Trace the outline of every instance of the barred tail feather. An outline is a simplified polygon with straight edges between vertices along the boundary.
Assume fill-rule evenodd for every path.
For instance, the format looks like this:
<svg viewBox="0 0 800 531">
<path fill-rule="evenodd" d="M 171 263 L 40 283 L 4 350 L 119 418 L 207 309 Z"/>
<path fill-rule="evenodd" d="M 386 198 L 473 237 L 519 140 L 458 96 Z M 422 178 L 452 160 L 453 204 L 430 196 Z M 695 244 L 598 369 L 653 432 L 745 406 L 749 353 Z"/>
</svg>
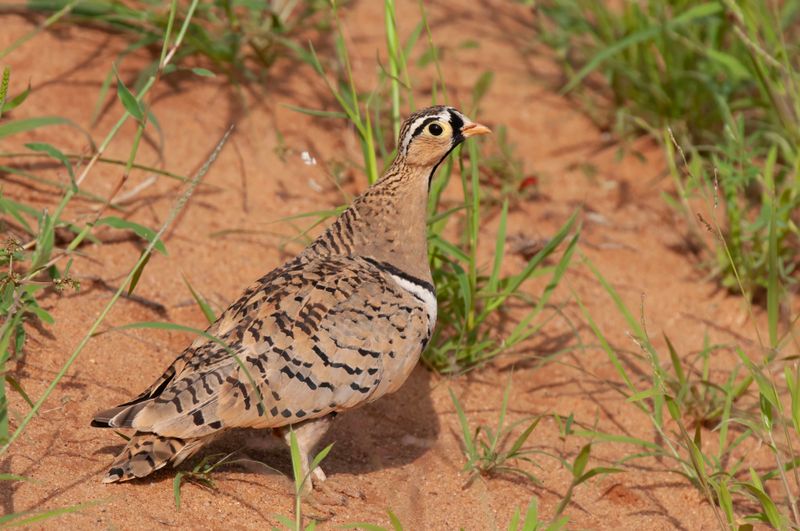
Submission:
<svg viewBox="0 0 800 531">
<path fill-rule="evenodd" d="M 109 483 L 125 481 L 146 476 L 170 463 L 176 466 L 192 455 L 211 439 L 209 437 L 190 439 L 184 439 L 160 436 L 152 433 L 137 432 L 133 435 L 122 453 L 116 457 L 107 474 L 103 479 L 103 483 Z"/>
</svg>

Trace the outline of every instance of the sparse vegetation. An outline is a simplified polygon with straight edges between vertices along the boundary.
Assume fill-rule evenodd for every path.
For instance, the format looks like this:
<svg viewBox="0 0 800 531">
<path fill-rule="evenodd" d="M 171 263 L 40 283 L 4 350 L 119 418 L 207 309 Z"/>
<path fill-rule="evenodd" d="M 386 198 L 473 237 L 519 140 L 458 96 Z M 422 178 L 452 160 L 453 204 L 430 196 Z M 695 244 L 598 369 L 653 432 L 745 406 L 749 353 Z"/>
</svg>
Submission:
<svg viewBox="0 0 800 531">
<path fill-rule="evenodd" d="M 495 429 L 485 425 L 478 425 L 473 431 L 460 403 L 450 389 L 450 395 L 458 416 L 464 450 L 467 460 L 463 469 L 469 473 L 468 484 L 479 476 L 488 476 L 507 473 L 520 475 L 539 485 L 539 480 L 532 474 L 521 467 L 515 466 L 514 461 L 533 463 L 532 454 L 549 455 L 545 452 L 524 447 L 529 438 L 539 423 L 542 417 L 526 418 L 507 424 L 506 416 L 511 385 L 511 380 L 506 386 Z M 513 440 L 509 447 L 512 432 L 521 425 L 528 425 Z"/>
<path fill-rule="evenodd" d="M 784 287 L 795 290 L 795 271 L 800 260 L 800 233 L 797 215 L 800 210 L 798 166 L 800 138 L 800 86 L 797 32 L 800 4 L 795 1 L 777 3 L 760 0 L 746 5 L 729 1 L 701 3 L 686 1 L 627 2 L 619 10 L 601 2 L 552 0 L 539 4 L 539 39 L 555 51 L 568 79 L 562 90 L 577 99 L 601 127 L 625 137 L 647 133 L 663 145 L 671 164 L 670 173 L 675 183 L 675 193 L 664 198 L 686 219 L 688 249 L 698 252 L 726 288 L 764 303 L 768 287 L 771 209 L 774 208 L 779 275 Z M 702 234 L 710 218 L 719 221 L 726 245 L 709 244 Z M 674 146 L 681 146 L 692 170 L 684 171 Z M 706 208 L 698 212 L 688 202 L 697 196 L 705 200 Z"/>
<path fill-rule="evenodd" d="M 646 379 L 638 378 L 626 368 L 591 315 L 584 309 L 584 315 L 625 385 L 619 392 L 651 422 L 662 443 L 588 430 L 579 431 L 581 435 L 600 441 L 625 442 L 638 448 L 642 452 L 621 457 L 619 463 L 655 456 L 667 463 L 668 468 L 686 479 L 703 493 L 715 511 L 720 527 L 737 529 L 741 526 L 762 522 L 780 529 L 797 526 L 796 496 L 786 477 L 800 462 L 795 453 L 793 440 L 799 435 L 793 419 L 796 408 L 787 414 L 780 395 L 796 398 L 797 364 L 779 352 L 788 346 L 789 335 L 779 338 L 773 346 L 747 353 L 741 346 L 704 346 L 699 350 L 700 370 L 687 366 L 668 338 L 664 337 L 672 371 L 667 370 L 663 356 L 651 341 L 644 320 L 644 307 L 641 320 L 637 320 L 616 291 L 591 263 L 587 262 L 620 314 L 624 317 L 635 343 L 641 350 L 641 363 L 650 368 Z M 740 360 L 724 373 L 721 380 L 710 377 L 708 361 L 710 352 L 720 349 L 735 352 Z M 773 453 L 775 468 L 759 474 L 748 462 L 748 452 L 762 443 Z M 743 514 L 737 510 L 743 499 L 752 500 L 761 512 Z M 771 480 L 783 489 L 784 502 L 764 486 Z M 777 379 L 782 375 L 787 379 L 785 385 Z"/>
<path fill-rule="evenodd" d="M 132 293 L 153 251 L 167 252 L 160 237 L 183 207 L 225 142 L 226 135 L 208 161 L 188 184 L 162 227 L 157 231 L 115 216 L 101 217 L 103 211 L 113 200 L 113 195 L 98 209 L 90 222 L 81 224 L 63 219 L 62 215 L 104 150 L 114 138 L 124 122 L 132 117 L 138 124 L 137 133 L 118 191 L 133 166 L 140 139 L 146 126 L 148 111 L 143 101 L 146 94 L 169 63 L 169 59 L 180 46 L 190 19 L 185 19 L 176 37 L 172 32 L 176 11 L 174 4 L 169 19 L 169 27 L 165 35 L 158 70 L 151 75 L 140 92 L 136 96 L 118 79 L 118 98 L 124 110 L 121 118 L 80 173 L 76 172 L 67 156 L 56 147 L 46 143 L 26 144 L 30 150 L 45 153 L 65 166 L 69 180 L 53 214 L 49 214 L 46 208 L 40 211 L 31 206 L 3 198 L 0 206 L 4 214 L 9 214 L 16 224 L 3 230 L 18 231 L 24 241 L 8 233 L 4 253 L 0 255 L 2 298 L 0 309 L 4 320 L 0 333 L 0 405 L 0 456 L 6 453 L 65 375 L 97 328 L 125 290 Z M 90 240 L 94 229 L 104 225 L 131 231 L 149 242 L 140 257 L 81 341 L 49 384 L 46 391 L 34 402 L 20 383 L 11 376 L 6 367 L 12 356 L 21 357 L 25 346 L 27 320 L 36 319 L 52 324 L 52 317 L 38 303 L 36 295 L 47 289 L 60 292 L 66 287 L 79 288 L 79 283 L 68 275 L 74 252 L 84 240 Z M 0 126 L 0 138 L 52 124 L 70 122 L 57 116 L 9 121 Z M 31 409 L 21 418 L 12 434 L 9 428 L 9 409 L 5 381 L 26 400 Z M 38 513 L 22 512 L 5 515 L 5 523 L 19 525 L 79 510 L 87 504 L 78 504 L 66 508 Z M 64 229 L 71 234 L 63 248 L 56 247 L 57 231 Z M 10 76 L 7 68 L 3 75 L 3 88 L 1 100 L 5 103 Z M 7 110 L 23 103 L 27 95 L 27 90 L 11 100 Z M 36 229 L 27 221 L 32 218 L 38 224 Z M 65 261 L 66 265 L 62 271 L 56 266 Z M 9 477 L 3 479 L 16 480 L 20 478 Z"/>
<path fill-rule="evenodd" d="M 691 350 L 679 350 L 678 330 L 652 334 L 647 304 L 632 312 L 619 288 L 581 245 L 583 218 L 578 210 L 543 238 L 544 243 L 514 266 L 507 248 L 515 211 L 530 209 L 539 191 L 539 176 L 510 129 L 498 123 L 492 145 L 465 144 L 438 171 L 429 196 L 430 257 L 439 303 L 438 325 L 422 361 L 434 372 L 496 379 L 501 372 L 487 367 L 514 351 L 515 377 L 538 378 L 531 368 L 550 363 L 588 373 L 584 357 L 601 352 L 606 370 L 597 388 L 617 394 L 616 408 L 650 427 L 634 435 L 606 419 L 614 414 L 598 406 L 591 420 L 569 411 L 536 416 L 514 407 L 529 390 L 506 388 L 493 423 L 477 423 L 450 391 L 455 416 L 436 444 L 453 434 L 465 453 L 448 464 L 465 490 L 514 478 L 525 492 L 502 517 L 510 530 L 562 529 L 580 517 L 573 509 L 581 492 L 646 462 L 655 473 L 667 472 L 702 495 L 721 529 L 800 528 L 800 364 L 797 360 L 796 300 L 800 210 L 800 77 L 797 73 L 799 2 L 629 2 L 616 9 L 586 0 L 537 2 L 538 38 L 554 51 L 566 75 L 561 89 L 580 104 L 602 130 L 615 132 L 623 142 L 646 133 L 663 146 L 674 191 L 663 197 L 682 219 L 686 246 L 740 301 L 754 327 L 752 335 L 724 343 L 713 340 L 714 322 Z M 362 160 L 339 162 L 343 168 L 357 167 L 371 184 L 394 157 L 393 147 L 403 115 L 410 109 L 450 101 L 441 65 L 451 51 L 438 45 L 423 1 L 416 19 L 399 21 L 394 0 L 383 1 L 381 52 L 372 81 L 356 70 L 346 23 L 348 6 L 317 1 L 246 1 L 132 2 L 32 0 L 24 7 L 0 8 L 35 16 L 39 26 L 0 52 L 0 61 L 23 46 L 36 46 L 35 36 L 63 24 L 93 25 L 128 43 L 100 84 L 89 123 L 95 125 L 103 111 L 120 115 L 99 144 L 76 123 L 54 114 L 19 118 L 35 90 L 17 69 L 3 68 L 0 80 L 0 140 L 15 150 L 0 152 L 0 175 L 11 177 L 0 192 L 0 460 L 26 441 L 27 432 L 121 296 L 133 295 L 153 253 L 168 253 L 163 238 L 228 138 L 226 133 L 206 162 L 191 178 L 136 162 L 140 145 L 149 140 L 164 148 L 152 89 L 172 80 L 180 88 L 207 76 L 223 75 L 234 89 L 270 94 L 269 71 L 281 57 L 310 66 L 334 108 L 311 109 L 293 100 L 289 107 L 355 133 Z M 74 266 L 104 245 L 100 230 L 127 235 L 137 242 L 139 257 L 123 276 L 113 279 L 113 293 L 34 393 L 18 367 L 31 360 L 32 327 L 54 328 L 51 306 L 59 293 L 79 295 L 54 304 L 79 305 L 85 296 Z M 131 220 L 131 198 L 118 195 L 136 170 L 182 185 L 172 208 L 156 229 Z M 188 482 L 212 489 L 222 467 L 242 461 L 231 454 L 201 455 L 195 463 L 176 471 L 171 484 L 176 511 L 197 499 L 180 491 Z M 317 523 L 305 509 L 297 441 L 290 441 L 294 483 L 292 517 L 277 504 L 267 516 L 288 529 L 314 529 Z M 492 64 L 481 64 L 470 90 L 460 90 L 463 111 L 479 121 L 486 116 L 498 77 Z M 11 494 L 10 513 L 0 517 L 0 527 L 28 525 L 84 510 L 103 501 L 87 500 L 47 509 L 18 510 Z M 542 359 L 532 362 L 531 341 L 569 305 L 581 319 Z M 208 323 L 215 321 L 218 297 L 200 278 L 184 279 L 187 294 Z M 89 153 L 72 153 L 56 142 L 16 141 L 58 126 L 84 138 Z M 161 320 L 115 325 L 109 332 L 146 328 L 202 335 L 197 328 Z M 121 170 L 109 194 L 96 194 L 86 185 L 101 165 Z M 342 208 L 324 208 L 283 219 L 312 221 L 295 236 L 300 240 Z M 554 463 L 567 480 L 557 489 L 538 480 L 542 462 Z M 118 76 L 119 65 L 138 53 L 147 66 L 131 79 Z M 35 479 L 17 473 L 16 464 L 0 473 L 3 485 L 20 485 Z M 38 186 L 55 195 L 52 204 L 29 200 L 25 191 Z M 110 144 L 127 139 L 127 156 L 118 160 L 107 155 Z M 304 41 L 311 30 L 332 41 L 331 51 Z M 539 443 L 556 433 L 562 442 L 580 443 L 562 451 Z M 397 441 L 397 455 L 406 446 L 434 444 L 409 432 L 408 440 Z M 249 227 L 224 227 L 207 237 L 259 232 Z M 380 509 L 394 531 L 404 527 L 392 508 Z M 355 522 L 343 527 L 384 530 L 375 523 Z M 536 278 L 547 280 L 534 297 L 527 288 Z M 634 343 L 631 349 L 614 342 L 625 332 Z M 452 47 L 477 48 L 482 44 L 469 38 Z M 558 396 L 567 384 L 554 378 L 551 391 Z M 600 451 L 611 446 L 619 451 L 612 460 Z M 594 344 L 580 343 L 584 331 L 590 331 Z M 327 456 L 329 445 L 314 460 L 311 469 Z M 625 330 L 608 328 L 614 317 Z"/>
<path fill-rule="evenodd" d="M 319 0 L 298 1 L 262 0 L 251 2 L 215 1 L 205 0 L 185 3 L 139 0 L 125 4 L 106 0 L 79 1 L 75 0 L 28 0 L 24 12 L 58 15 L 67 23 L 89 25 L 118 33 L 131 42 L 118 58 L 118 62 L 140 49 L 157 49 L 169 36 L 174 19 L 188 21 L 180 47 L 176 49 L 170 63 L 162 67 L 157 59 L 141 70 L 132 88 L 138 92 L 152 75 L 159 71 L 166 75 L 178 72 L 188 72 L 202 76 L 225 75 L 234 83 L 263 82 L 271 66 L 285 54 L 286 46 L 294 35 L 315 26 L 325 28 L 328 23 L 324 17 L 326 2 Z M 111 72 L 102 86 L 101 97 L 95 110 L 95 119 L 105 94 L 115 80 Z M 17 11 L 18 7 L 8 8 L 4 11 Z"/>
<path fill-rule="evenodd" d="M 796 33 L 800 5 L 796 2 L 739 4 L 725 1 L 717 3 L 667 2 L 628 3 L 620 10 L 595 3 L 550 1 L 541 5 L 541 40 L 556 51 L 568 77 L 563 91 L 572 93 L 603 126 L 625 136 L 650 133 L 665 149 L 676 194 L 664 197 L 686 220 L 689 248 L 700 252 L 725 287 L 767 307 L 767 335 L 756 327 L 757 346 L 704 344 L 698 348 L 699 367 L 688 367 L 665 335 L 668 357 L 652 344 L 643 319 L 635 319 L 614 288 L 593 265 L 587 262 L 626 322 L 648 370 L 648 385 L 628 371 L 588 311 L 583 313 L 625 385 L 623 396 L 649 419 L 663 443 L 628 439 L 643 452 L 638 457 L 659 456 L 699 489 L 715 509 L 719 527 L 735 529 L 762 522 L 779 529 L 800 527 L 796 490 L 798 457 L 795 449 L 798 432 L 784 397 L 797 397 L 793 349 L 796 319 L 786 314 L 793 307 L 789 294 L 796 293 L 796 268 L 798 261 L 798 122 L 800 99 Z M 747 459 L 752 445 L 764 445 L 773 455 L 774 469 L 758 472 Z M 722 375 L 712 376 L 709 367 L 714 352 L 736 353 L 736 359 Z M 614 434 L 589 432 L 585 435 L 616 441 Z M 704 199 L 704 209 L 695 211 L 690 199 Z M 706 229 L 714 235 L 711 241 L 702 234 Z"/>
<path fill-rule="evenodd" d="M 536 449 L 526 446 L 526 444 L 541 420 L 541 415 L 534 418 L 524 418 L 509 423 L 507 417 L 508 406 L 512 383 L 509 379 L 504 393 L 498 416 L 496 428 L 480 425 L 472 430 L 468 419 L 461 405 L 451 389 L 450 396 L 456 411 L 461 429 L 462 444 L 467 461 L 463 470 L 469 473 L 467 486 L 479 477 L 488 477 L 503 475 L 519 475 L 540 486 L 540 481 L 521 464 L 539 466 L 534 456 L 545 457 L 558 461 L 571 476 L 570 484 L 557 506 L 550 522 L 546 525 L 538 520 L 537 501 L 534 497 L 530 504 L 523 524 L 523 529 L 538 529 L 542 526 L 547 525 L 546 529 L 561 529 L 568 523 L 568 517 L 562 515 L 570 503 L 576 487 L 598 476 L 623 472 L 621 468 L 599 466 L 587 469 L 591 452 L 591 444 L 584 445 L 571 462 L 564 458 L 542 449 Z M 517 511 L 509 524 L 509 529 L 515 529 L 519 524 L 519 515 Z M 521 426 L 526 426 L 515 438 L 511 435 Z M 571 429 L 567 428 L 564 435 L 572 435 Z"/>
</svg>

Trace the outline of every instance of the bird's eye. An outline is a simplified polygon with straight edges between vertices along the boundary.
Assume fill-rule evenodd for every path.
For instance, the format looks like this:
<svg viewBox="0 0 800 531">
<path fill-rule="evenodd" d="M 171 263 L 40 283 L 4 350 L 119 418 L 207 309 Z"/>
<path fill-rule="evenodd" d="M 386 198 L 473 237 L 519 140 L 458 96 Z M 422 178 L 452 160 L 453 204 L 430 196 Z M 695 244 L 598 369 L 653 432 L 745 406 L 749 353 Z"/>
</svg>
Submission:
<svg viewBox="0 0 800 531">
<path fill-rule="evenodd" d="M 442 126 L 437 123 L 432 123 L 428 128 L 428 130 L 432 135 L 437 136 L 441 135 L 443 131 L 443 130 Z"/>
</svg>

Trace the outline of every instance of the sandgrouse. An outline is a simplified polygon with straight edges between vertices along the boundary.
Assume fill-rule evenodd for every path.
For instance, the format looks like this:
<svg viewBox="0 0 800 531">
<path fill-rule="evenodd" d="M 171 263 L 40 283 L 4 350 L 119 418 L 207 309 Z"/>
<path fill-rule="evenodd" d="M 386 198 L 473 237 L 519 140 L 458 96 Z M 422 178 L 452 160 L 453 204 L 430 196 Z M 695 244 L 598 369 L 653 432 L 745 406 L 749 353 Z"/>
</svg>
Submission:
<svg viewBox="0 0 800 531">
<path fill-rule="evenodd" d="M 407 378 L 431 336 L 436 321 L 437 303 L 427 256 L 426 208 L 429 186 L 437 166 L 467 137 L 489 133 L 489 128 L 471 121 L 453 107 L 435 106 L 413 113 L 401 127 L 396 158 L 381 178 L 356 199 L 346 211 L 299 255 L 256 281 L 207 329 L 207 335 L 198 337 L 149 388 L 129 402 L 95 414 L 93 427 L 130 428 L 137 430 L 102 480 L 108 483 L 142 477 L 170 463 L 177 465 L 228 428 L 272 428 L 289 443 L 289 428 L 294 430 L 302 457 L 303 473 L 309 475 L 309 456 L 336 414 L 365 404 L 397 390 Z M 319 467 L 310 474 L 317 481 L 326 479 Z"/>
</svg>

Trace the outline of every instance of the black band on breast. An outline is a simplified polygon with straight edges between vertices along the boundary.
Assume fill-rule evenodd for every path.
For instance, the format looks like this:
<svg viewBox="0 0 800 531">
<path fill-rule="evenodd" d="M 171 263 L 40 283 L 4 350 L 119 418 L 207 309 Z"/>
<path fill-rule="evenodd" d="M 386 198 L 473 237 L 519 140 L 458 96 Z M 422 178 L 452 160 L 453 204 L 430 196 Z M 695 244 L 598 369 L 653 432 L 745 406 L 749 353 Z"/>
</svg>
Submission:
<svg viewBox="0 0 800 531">
<path fill-rule="evenodd" d="M 382 262 L 370 257 L 363 256 L 362 258 L 384 272 L 399 277 L 420 287 L 431 293 L 434 297 L 436 293 L 435 288 L 431 283 L 408 274 L 393 265 L 386 262 Z"/>
</svg>

